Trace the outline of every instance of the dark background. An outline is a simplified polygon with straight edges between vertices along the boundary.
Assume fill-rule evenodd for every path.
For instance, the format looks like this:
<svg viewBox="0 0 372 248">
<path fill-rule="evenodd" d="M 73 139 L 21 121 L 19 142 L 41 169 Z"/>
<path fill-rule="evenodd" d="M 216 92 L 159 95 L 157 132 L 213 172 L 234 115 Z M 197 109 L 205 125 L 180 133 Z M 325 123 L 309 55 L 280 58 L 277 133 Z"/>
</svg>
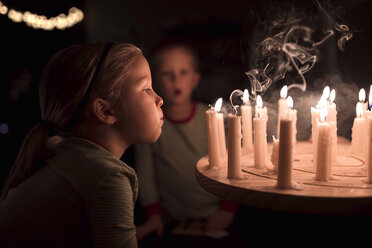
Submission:
<svg viewBox="0 0 372 248">
<path fill-rule="evenodd" d="M 250 88 L 250 83 L 244 72 L 255 68 L 254 48 L 265 37 L 275 34 L 264 28 L 271 25 L 274 20 L 299 16 L 309 25 L 322 30 L 327 22 L 314 1 L 268 1 L 248 0 L 244 1 L 194 0 L 183 1 L 165 0 L 152 1 L 138 0 L 134 1 L 94 0 L 77 1 L 17 0 L 4 1 L 3 4 L 21 11 L 28 11 L 49 17 L 68 12 L 69 7 L 75 6 L 82 10 L 85 16 L 82 22 L 64 30 L 43 31 L 30 28 L 23 23 L 14 23 L 5 16 L 0 15 L 0 55 L 1 109 L 0 122 L 8 124 L 9 132 L 0 135 L 1 141 L 1 167 L 0 188 L 14 160 L 23 138 L 31 127 L 40 120 L 38 97 L 38 83 L 43 68 L 51 56 L 61 49 L 73 44 L 102 41 L 130 42 L 140 47 L 146 55 L 155 44 L 166 38 L 182 38 L 194 44 L 200 54 L 202 79 L 195 93 L 195 98 L 208 104 L 214 103 L 217 98 L 222 97 L 226 102 L 234 89 Z M 353 33 L 353 38 L 346 43 L 344 53 L 337 48 L 337 35 L 326 41 L 319 52 L 319 60 L 311 72 L 305 74 L 308 84 L 308 91 L 302 92 L 296 89 L 288 93 L 293 96 L 299 115 L 298 126 L 298 139 L 307 139 L 310 135 L 310 107 L 316 104 L 325 85 L 329 85 L 336 90 L 336 101 L 338 112 L 338 127 L 339 135 L 350 139 L 352 122 L 355 114 L 355 106 L 359 89 L 363 86 L 368 93 L 372 78 L 372 33 L 371 29 L 372 21 L 371 1 L 357 0 L 359 1 L 320 1 L 333 19 L 349 26 Z M 268 137 L 275 133 L 276 119 L 276 102 L 279 96 L 279 91 L 284 83 L 279 81 L 272 85 L 263 96 L 266 105 L 269 109 L 269 118 Z M 130 150 L 124 158 L 129 164 L 133 162 Z"/>
</svg>

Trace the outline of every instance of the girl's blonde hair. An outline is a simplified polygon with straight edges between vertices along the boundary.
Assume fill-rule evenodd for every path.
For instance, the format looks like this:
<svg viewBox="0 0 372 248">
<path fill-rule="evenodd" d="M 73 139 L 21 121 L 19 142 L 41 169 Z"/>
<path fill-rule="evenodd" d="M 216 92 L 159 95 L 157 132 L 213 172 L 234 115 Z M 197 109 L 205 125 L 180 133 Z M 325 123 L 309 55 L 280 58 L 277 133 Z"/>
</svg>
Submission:
<svg viewBox="0 0 372 248">
<path fill-rule="evenodd" d="M 39 90 L 39 97 L 42 121 L 34 126 L 26 136 L 23 142 L 3 188 L 1 199 L 4 199 L 10 189 L 17 186 L 44 165 L 44 161 L 48 157 L 48 153 L 46 145 L 50 130 L 57 133 L 70 133 L 75 124 L 71 125 L 76 114 L 82 116 L 77 109 L 87 91 L 90 84 L 94 83 L 92 90 L 90 94 L 90 99 L 94 99 L 100 97 L 109 100 L 116 107 L 123 102 L 123 95 L 121 90 L 119 90 L 129 73 L 131 65 L 138 55 L 142 55 L 141 49 L 131 44 L 115 44 L 111 47 L 99 68 L 97 68 L 98 64 L 107 43 L 96 43 L 90 44 L 77 45 L 64 49 L 53 56 L 44 69 L 41 79 Z M 98 72 L 95 82 L 91 82 L 96 69 Z"/>
</svg>

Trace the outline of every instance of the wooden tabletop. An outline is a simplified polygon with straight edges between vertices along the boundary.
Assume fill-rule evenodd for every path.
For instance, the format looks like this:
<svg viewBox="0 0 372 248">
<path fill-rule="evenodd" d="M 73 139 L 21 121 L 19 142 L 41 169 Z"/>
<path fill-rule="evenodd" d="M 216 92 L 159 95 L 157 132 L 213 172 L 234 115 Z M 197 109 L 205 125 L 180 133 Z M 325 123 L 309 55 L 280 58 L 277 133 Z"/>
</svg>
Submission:
<svg viewBox="0 0 372 248">
<path fill-rule="evenodd" d="M 314 181 L 315 169 L 312 162 L 313 154 L 312 144 L 307 142 L 298 142 L 295 147 L 292 173 L 293 189 L 283 190 L 277 188 L 276 174 L 273 171 L 273 167 L 270 160 L 272 148 L 272 144 L 268 144 L 267 164 L 266 168 L 259 169 L 253 168 L 253 153 L 250 153 L 242 155 L 242 179 L 227 179 L 227 158 L 224 159 L 224 165 L 218 169 L 209 167 L 208 156 L 203 157 L 197 162 L 196 169 L 196 178 L 200 185 L 207 191 L 225 199 L 245 205 L 277 211 L 281 211 L 294 213 L 315 214 L 358 215 L 372 215 L 372 184 L 366 183 L 366 169 L 361 154 L 356 155 L 351 153 L 351 147 L 350 143 L 344 144 L 338 144 L 337 151 L 337 160 L 332 163 L 332 176 L 331 180 L 324 182 Z"/>
</svg>

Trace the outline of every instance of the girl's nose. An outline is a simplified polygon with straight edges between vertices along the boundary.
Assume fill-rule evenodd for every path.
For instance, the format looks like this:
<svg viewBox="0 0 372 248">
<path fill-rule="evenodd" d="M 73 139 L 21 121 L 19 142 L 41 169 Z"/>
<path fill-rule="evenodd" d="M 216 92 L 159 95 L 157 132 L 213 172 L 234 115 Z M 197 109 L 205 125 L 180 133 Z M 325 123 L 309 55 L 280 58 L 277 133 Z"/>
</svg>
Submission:
<svg viewBox="0 0 372 248">
<path fill-rule="evenodd" d="M 160 108 L 163 104 L 163 99 L 158 95 L 156 95 L 157 98 L 156 101 L 157 104 Z"/>
</svg>

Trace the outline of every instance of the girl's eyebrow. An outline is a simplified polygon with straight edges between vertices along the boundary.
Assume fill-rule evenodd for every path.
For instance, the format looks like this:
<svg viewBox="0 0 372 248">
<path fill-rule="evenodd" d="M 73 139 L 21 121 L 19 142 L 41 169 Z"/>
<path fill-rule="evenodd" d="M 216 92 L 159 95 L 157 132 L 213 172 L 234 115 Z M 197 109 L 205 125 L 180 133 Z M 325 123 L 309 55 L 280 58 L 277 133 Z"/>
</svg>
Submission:
<svg viewBox="0 0 372 248">
<path fill-rule="evenodd" d="M 149 77 L 145 75 L 146 76 L 142 76 L 138 78 L 138 82 L 142 84 L 146 83 L 148 81 Z"/>
</svg>

